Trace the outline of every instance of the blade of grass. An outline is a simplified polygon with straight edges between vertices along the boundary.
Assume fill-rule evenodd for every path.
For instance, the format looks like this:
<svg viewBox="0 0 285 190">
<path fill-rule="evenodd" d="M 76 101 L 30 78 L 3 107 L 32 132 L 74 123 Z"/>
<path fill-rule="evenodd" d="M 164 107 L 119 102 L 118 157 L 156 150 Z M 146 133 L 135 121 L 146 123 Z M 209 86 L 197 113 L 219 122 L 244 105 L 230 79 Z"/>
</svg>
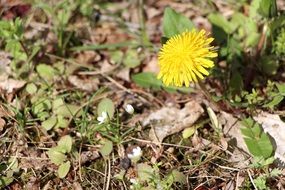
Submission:
<svg viewBox="0 0 285 190">
<path fill-rule="evenodd" d="M 124 47 L 128 47 L 135 48 L 141 45 L 138 44 L 133 42 L 128 41 L 126 42 L 122 42 L 110 44 L 95 44 L 91 45 L 79 46 L 71 48 L 71 50 L 75 51 L 90 50 L 96 50 L 109 49 L 107 50 L 111 49 L 115 49 Z"/>
</svg>

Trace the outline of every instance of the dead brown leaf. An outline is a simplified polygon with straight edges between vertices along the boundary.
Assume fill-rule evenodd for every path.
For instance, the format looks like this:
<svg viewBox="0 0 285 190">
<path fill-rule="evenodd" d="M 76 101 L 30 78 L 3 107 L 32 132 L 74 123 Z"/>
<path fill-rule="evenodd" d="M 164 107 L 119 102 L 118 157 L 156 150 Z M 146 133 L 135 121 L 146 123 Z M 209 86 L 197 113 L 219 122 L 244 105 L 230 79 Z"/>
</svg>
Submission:
<svg viewBox="0 0 285 190">
<path fill-rule="evenodd" d="M 247 147 L 243 139 L 242 132 L 241 134 L 240 128 L 244 127 L 239 123 L 239 122 L 238 118 L 236 118 L 230 114 L 225 112 L 221 112 L 221 113 L 219 116 L 219 120 L 222 125 L 223 125 L 223 132 L 226 136 L 230 136 L 231 138 L 230 140 L 235 143 L 237 147 L 241 148 L 243 150 L 247 151 Z"/>
<path fill-rule="evenodd" d="M 128 82 L 130 81 L 130 69 L 128 68 L 125 68 L 121 69 L 121 70 L 117 72 L 116 76 L 119 78 L 124 80 Z"/>
<path fill-rule="evenodd" d="M 94 51 L 85 51 L 80 53 L 79 53 L 76 58 L 76 62 L 80 64 L 89 64 L 95 61 L 95 62 L 100 60 L 101 59 L 101 55 L 97 53 Z"/>
<path fill-rule="evenodd" d="M 279 115 L 267 113 L 265 112 L 261 112 L 261 113 L 254 117 L 253 118 L 260 124 L 261 124 L 264 131 L 264 132 L 268 133 L 273 140 L 276 147 L 274 157 L 281 160 L 284 163 L 281 165 L 285 164 L 285 123 L 280 119 Z"/>
<path fill-rule="evenodd" d="M 11 72 L 11 70 L 9 66 L 11 62 L 11 59 L 9 59 L 9 54 L 5 52 L 1 51 L 0 52 L 0 81 L 7 80 L 9 76 L 9 75 Z"/>
<path fill-rule="evenodd" d="M 168 136 L 178 132 L 184 129 L 193 125 L 202 114 L 204 111 L 200 104 L 199 104 L 195 101 L 191 101 L 191 102 L 186 103 L 184 108 L 180 109 L 171 106 L 167 107 L 164 107 L 150 114 L 143 122 L 143 126 L 149 125 L 153 126 L 149 134 L 149 138 L 154 141 L 158 142 L 162 142 L 164 138 Z"/>
<path fill-rule="evenodd" d="M 79 182 L 74 182 L 73 185 L 73 189 L 76 190 L 83 190 L 83 189 Z"/>
<path fill-rule="evenodd" d="M 80 160 L 82 165 L 86 163 L 87 162 L 91 162 L 100 157 L 100 155 L 98 151 L 96 150 L 91 151 L 91 150 L 89 151 L 83 151 L 80 156 Z"/>
<path fill-rule="evenodd" d="M 249 161 L 244 153 L 245 152 L 249 154 L 249 152 L 245 143 L 240 129 L 243 127 L 239 122 L 238 118 L 236 118 L 230 114 L 222 111 L 218 118 L 223 127 L 223 132 L 225 136 L 229 137 L 227 145 L 230 146 L 234 148 L 231 156 L 229 160 L 230 162 L 235 163 L 235 167 L 240 168 L 244 168 L 248 166 L 249 162 Z M 242 151 L 238 150 L 241 149 Z"/>
<path fill-rule="evenodd" d="M 146 60 L 146 65 L 143 69 L 144 72 L 149 72 L 158 73 L 159 71 L 158 61 L 157 56 L 154 56 L 150 57 L 150 58 Z"/>
<path fill-rule="evenodd" d="M 3 131 L 4 128 L 6 124 L 6 121 L 4 119 L 0 118 L 0 132 Z"/>
<path fill-rule="evenodd" d="M 84 90 L 82 91 L 92 92 L 96 91 L 98 89 L 98 85 L 99 81 L 98 78 L 92 78 L 82 79 L 75 75 L 72 75 L 68 77 L 68 80 L 71 84 L 79 89 Z"/>
<path fill-rule="evenodd" d="M 26 81 L 12 79 L 11 78 L 1 81 L 0 82 L 0 89 L 8 93 L 11 93 L 23 87 L 26 83 Z"/>
</svg>

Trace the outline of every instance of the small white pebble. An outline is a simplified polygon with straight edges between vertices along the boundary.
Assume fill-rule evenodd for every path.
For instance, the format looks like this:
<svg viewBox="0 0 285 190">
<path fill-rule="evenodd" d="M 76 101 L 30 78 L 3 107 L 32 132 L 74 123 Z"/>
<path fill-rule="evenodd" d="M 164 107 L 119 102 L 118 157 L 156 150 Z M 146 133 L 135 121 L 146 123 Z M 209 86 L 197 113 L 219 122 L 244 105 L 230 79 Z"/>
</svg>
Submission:
<svg viewBox="0 0 285 190">
<path fill-rule="evenodd" d="M 132 105 L 131 104 L 127 104 L 125 107 L 125 111 L 130 114 L 133 114 L 134 113 L 134 109 Z"/>
<path fill-rule="evenodd" d="M 138 184 L 138 182 L 135 178 L 131 178 L 130 181 L 132 184 Z"/>
</svg>

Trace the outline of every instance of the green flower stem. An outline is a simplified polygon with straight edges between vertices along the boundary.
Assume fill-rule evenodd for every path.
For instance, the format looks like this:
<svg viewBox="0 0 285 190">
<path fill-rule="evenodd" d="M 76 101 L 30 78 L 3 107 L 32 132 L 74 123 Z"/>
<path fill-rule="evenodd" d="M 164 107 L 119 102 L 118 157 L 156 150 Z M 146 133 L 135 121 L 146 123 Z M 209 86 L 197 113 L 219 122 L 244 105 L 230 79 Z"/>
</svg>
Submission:
<svg viewBox="0 0 285 190">
<path fill-rule="evenodd" d="M 220 110 L 224 110 L 219 106 L 220 105 L 216 103 L 213 99 L 211 95 L 206 88 L 205 84 L 200 80 L 198 80 L 198 84 L 200 87 L 202 91 L 206 97 L 212 104 L 213 105 L 217 108 L 219 108 Z"/>
</svg>

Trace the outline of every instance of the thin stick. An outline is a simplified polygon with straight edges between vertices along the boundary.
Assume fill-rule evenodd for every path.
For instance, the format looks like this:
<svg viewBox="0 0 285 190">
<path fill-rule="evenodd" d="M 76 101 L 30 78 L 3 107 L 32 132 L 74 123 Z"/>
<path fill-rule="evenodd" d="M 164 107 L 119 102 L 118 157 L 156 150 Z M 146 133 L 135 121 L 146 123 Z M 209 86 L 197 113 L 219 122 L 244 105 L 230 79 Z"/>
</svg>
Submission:
<svg viewBox="0 0 285 190">
<path fill-rule="evenodd" d="M 111 165 L 109 156 L 107 160 L 108 162 L 108 174 L 107 179 L 106 190 L 109 190 L 111 175 Z"/>
<path fill-rule="evenodd" d="M 251 182 L 253 185 L 255 189 L 255 190 L 259 190 L 258 189 L 255 184 L 249 170 L 247 170 L 247 172 Z"/>
</svg>

